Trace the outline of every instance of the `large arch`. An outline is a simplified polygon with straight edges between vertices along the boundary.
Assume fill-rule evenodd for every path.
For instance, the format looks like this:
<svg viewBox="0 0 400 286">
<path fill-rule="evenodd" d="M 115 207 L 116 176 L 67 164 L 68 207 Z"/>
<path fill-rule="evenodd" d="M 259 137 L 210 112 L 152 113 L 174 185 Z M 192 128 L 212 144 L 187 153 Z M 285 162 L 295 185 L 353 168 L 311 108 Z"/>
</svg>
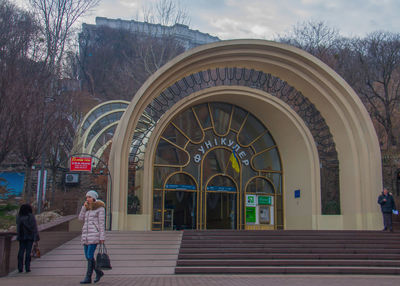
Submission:
<svg viewBox="0 0 400 286">
<path fill-rule="evenodd" d="M 329 67 L 308 53 L 287 45 L 261 40 L 235 40 L 220 42 L 198 47 L 179 56 L 164 66 L 148 79 L 134 97 L 120 121 L 114 136 L 110 159 L 110 164 L 113 180 L 112 193 L 112 229 L 129 229 L 132 225 L 131 219 L 135 220 L 144 230 L 149 225 L 151 204 L 149 199 L 144 201 L 144 215 L 129 219 L 126 214 L 126 202 L 128 171 L 128 158 L 133 132 L 146 106 L 165 89 L 184 77 L 199 71 L 213 68 L 238 67 L 259 70 L 273 75 L 287 82 L 298 90 L 314 104 L 326 121 L 334 138 L 340 164 L 340 195 L 342 214 L 326 216 L 322 215 L 320 207 L 318 155 L 315 146 L 306 127 L 287 107 L 284 103 L 274 100 L 266 93 L 250 88 L 236 87 L 205 90 L 181 100 L 159 120 L 149 140 L 145 155 L 145 174 L 151 159 L 154 141 L 163 123 L 183 106 L 206 100 L 223 100 L 231 102 L 250 110 L 264 122 L 270 122 L 268 125 L 279 144 L 285 170 L 284 182 L 286 191 L 285 204 L 287 229 L 303 228 L 310 229 L 377 229 L 380 224 L 379 211 L 375 200 L 382 183 L 379 143 L 369 115 L 358 97 L 348 84 Z M 301 188 L 303 196 L 297 201 L 292 198 L 295 188 Z M 295 217 L 288 209 L 298 209 L 301 215 Z M 148 195 L 150 189 L 149 184 L 143 186 L 144 196 Z M 271 116 L 266 119 L 265 110 L 269 110 Z M 297 142 L 297 147 L 293 148 L 293 142 Z"/>
</svg>

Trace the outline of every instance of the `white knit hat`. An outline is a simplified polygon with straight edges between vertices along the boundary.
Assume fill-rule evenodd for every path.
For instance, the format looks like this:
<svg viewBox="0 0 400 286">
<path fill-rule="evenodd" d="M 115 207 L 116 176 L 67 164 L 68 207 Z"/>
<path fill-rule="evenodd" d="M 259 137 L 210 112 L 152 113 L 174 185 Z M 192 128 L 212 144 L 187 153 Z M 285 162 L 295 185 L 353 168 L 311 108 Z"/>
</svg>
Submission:
<svg viewBox="0 0 400 286">
<path fill-rule="evenodd" d="M 89 196 L 97 200 L 98 197 L 98 193 L 96 191 L 92 190 L 88 191 L 86 194 L 86 196 Z"/>
</svg>

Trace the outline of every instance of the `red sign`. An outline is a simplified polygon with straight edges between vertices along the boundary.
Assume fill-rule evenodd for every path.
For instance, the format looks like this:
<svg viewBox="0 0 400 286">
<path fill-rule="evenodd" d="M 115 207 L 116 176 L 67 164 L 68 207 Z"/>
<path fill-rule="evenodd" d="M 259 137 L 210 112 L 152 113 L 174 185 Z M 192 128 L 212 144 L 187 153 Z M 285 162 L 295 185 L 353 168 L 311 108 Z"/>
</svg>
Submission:
<svg viewBox="0 0 400 286">
<path fill-rule="evenodd" d="M 92 158 L 90 157 L 71 157 L 70 164 L 70 171 L 91 171 L 92 165 Z"/>
</svg>

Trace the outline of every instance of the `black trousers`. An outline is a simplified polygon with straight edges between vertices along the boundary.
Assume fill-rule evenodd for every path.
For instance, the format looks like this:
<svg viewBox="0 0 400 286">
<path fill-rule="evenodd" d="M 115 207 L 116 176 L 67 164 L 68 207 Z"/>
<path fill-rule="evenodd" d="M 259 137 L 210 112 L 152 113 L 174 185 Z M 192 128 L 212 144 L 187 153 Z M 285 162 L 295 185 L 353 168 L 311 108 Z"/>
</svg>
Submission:
<svg viewBox="0 0 400 286">
<path fill-rule="evenodd" d="M 23 271 L 24 259 L 24 255 L 25 257 L 25 269 L 26 271 L 30 271 L 31 253 L 34 241 L 32 240 L 22 240 L 20 241 L 19 242 L 18 261 L 18 269 L 21 273 Z"/>
<path fill-rule="evenodd" d="M 384 229 L 387 230 L 392 230 L 392 213 L 383 213 L 383 217 Z"/>
</svg>

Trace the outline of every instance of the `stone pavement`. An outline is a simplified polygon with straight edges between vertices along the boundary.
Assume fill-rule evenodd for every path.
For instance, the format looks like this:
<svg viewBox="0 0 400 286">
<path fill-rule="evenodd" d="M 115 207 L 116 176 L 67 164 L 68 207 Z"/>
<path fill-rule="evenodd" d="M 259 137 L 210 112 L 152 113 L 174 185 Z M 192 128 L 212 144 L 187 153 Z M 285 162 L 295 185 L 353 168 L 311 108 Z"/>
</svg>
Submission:
<svg viewBox="0 0 400 286">
<path fill-rule="evenodd" d="M 124 286 L 133 285 L 156 286 L 219 286 L 225 285 L 232 286 L 247 285 L 251 286 L 266 285 L 293 286 L 342 286 L 346 285 L 357 286 L 373 286 L 400 285 L 400 276 L 376 276 L 370 275 L 366 276 L 354 275 L 296 275 L 173 275 L 181 239 L 181 232 L 107 232 L 107 244 L 112 264 L 114 269 L 105 271 L 105 275 L 97 285 Z M 86 268 L 82 248 L 78 237 L 77 237 L 33 261 L 31 267 L 33 272 L 25 273 L 12 272 L 9 276 L 0 278 L 0 286 L 47 286 L 80 285 L 79 281 L 83 279 Z"/>
<path fill-rule="evenodd" d="M 278 276 L 274 275 L 181 275 L 125 275 L 111 276 L 106 273 L 102 280 L 95 285 L 102 286 L 126 286 L 130 285 L 139 286 L 205 286 L 220 286 L 224 285 L 233 286 L 239 286 L 243 285 L 254 286 L 274 285 L 285 286 L 342 286 L 346 285 L 357 286 L 385 286 L 400 285 L 400 276 L 351 276 L 343 275 L 339 276 L 331 275 L 320 276 L 282 275 Z M 22 273 L 13 275 L 6 277 L 0 278 L 0 286 L 51 286 L 80 285 L 79 282 L 83 277 L 73 276 L 31 276 L 28 274 Z"/>
</svg>

